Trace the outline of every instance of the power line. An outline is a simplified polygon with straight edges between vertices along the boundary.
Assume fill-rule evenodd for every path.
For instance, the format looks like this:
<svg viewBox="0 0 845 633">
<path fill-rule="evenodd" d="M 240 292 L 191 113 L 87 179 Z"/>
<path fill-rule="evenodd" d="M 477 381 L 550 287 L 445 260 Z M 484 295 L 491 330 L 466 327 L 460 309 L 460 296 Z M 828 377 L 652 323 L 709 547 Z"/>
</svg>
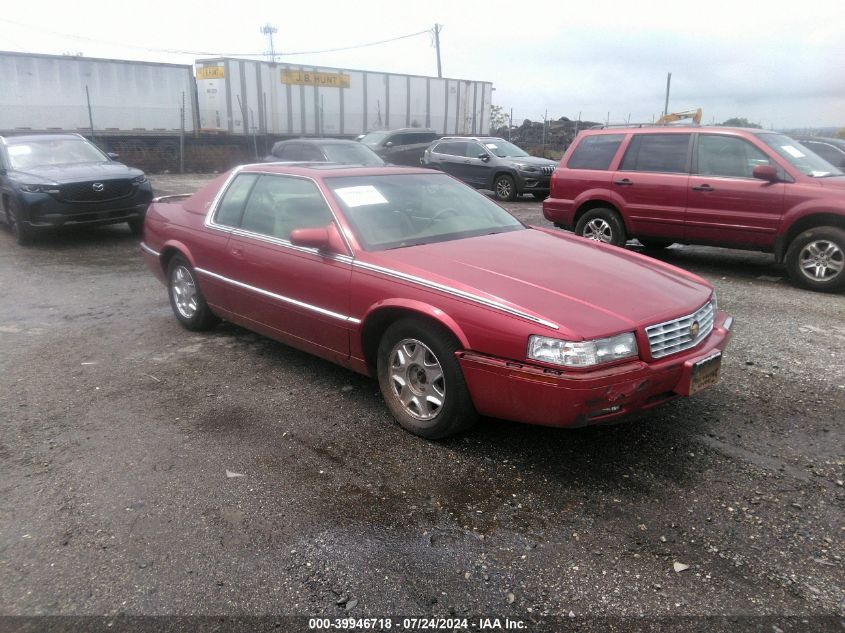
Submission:
<svg viewBox="0 0 845 633">
<path fill-rule="evenodd" d="M 2 18 L 0 21 L 56 36 L 132 49 L 173 54 L 200 55 L 227 57 L 258 57 L 266 55 L 266 51 L 253 53 L 222 53 L 218 51 L 203 51 L 146 47 L 58 32 L 33 25 Z M 315 54 L 351 50 L 379 45 L 431 33 L 431 28 L 420 31 L 387 39 L 367 43 L 328 49 L 305 51 L 275 52 L 275 56 L 289 56 Z"/>
</svg>

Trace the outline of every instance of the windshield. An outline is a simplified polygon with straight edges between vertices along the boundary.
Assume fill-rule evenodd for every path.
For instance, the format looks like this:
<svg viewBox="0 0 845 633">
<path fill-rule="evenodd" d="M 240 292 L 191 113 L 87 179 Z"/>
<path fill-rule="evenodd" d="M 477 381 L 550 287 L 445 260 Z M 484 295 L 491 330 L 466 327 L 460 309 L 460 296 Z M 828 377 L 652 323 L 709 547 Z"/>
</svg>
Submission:
<svg viewBox="0 0 845 633">
<path fill-rule="evenodd" d="M 766 133 L 757 135 L 761 140 L 802 173 L 811 177 L 818 178 L 836 176 L 842 176 L 843 172 L 832 165 L 812 151 L 790 137 L 780 134 Z"/>
<path fill-rule="evenodd" d="M 103 162 L 109 159 L 95 147 L 83 139 L 51 139 L 49 140 L 36 140 L 28 142 L 11 143 L 6 147 L 9 158 L 11 168 L 15 170 L 24 170 L 35 167 L 74 163 L 97 162 Z"/>
<path fill-rule="evenodd" d="M 526 157 L 530 155 L 522 150 L 522 149 L 511 143 L 502 139 L 487 139 L 482 141 L 486 148 L 498 157 Z"/>
<path fill-rule="evenodd" d="M 378 132 L 372 132 L 363 137 L 360 142 L 370 147 L 376 147 L 389 135 L 389 131 L 382 131 Z"/>
<path fill-rule="evenodd" d="M 344 164 L 350 164 L 368 166 L 379 166 L 384 165 L 384 161 L 369 148 L 358 144 L 349 143 L 347 144 L 327 144 L 322 146 L 322 149 L 329 161 Z"/>
<path fill-rule="evenodd" d="M 390 175 L 325 178 L 326 182 L 353 229 L 360 244 L 367 250 L 384 250 L 524 229 L 520 222 L 485 196 L 443 174 L 396 174 Z"/>
</svg>

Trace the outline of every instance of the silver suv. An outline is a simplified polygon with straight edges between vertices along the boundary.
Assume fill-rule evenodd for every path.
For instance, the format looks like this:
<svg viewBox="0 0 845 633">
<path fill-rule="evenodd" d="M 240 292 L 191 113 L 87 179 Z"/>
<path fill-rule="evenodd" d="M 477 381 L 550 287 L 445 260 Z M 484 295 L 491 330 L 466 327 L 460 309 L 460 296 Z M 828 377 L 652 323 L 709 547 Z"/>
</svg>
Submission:
<svg viewBox="0 0 845 633">
<path fill-rule="evenodd" d="M 476 188 L 492 190 L 499 200 L 510 201 L 524 193 L 530 193 L 540 201 L 549 195 L 551 175 L 557 165 L 556 161 L 532 156 L 510 142 L 498 137 L 444 137 L 432 143 L 425 151 L 423 158 L 423 166 L 439 169 L 454 176 Z"/>
</svg>

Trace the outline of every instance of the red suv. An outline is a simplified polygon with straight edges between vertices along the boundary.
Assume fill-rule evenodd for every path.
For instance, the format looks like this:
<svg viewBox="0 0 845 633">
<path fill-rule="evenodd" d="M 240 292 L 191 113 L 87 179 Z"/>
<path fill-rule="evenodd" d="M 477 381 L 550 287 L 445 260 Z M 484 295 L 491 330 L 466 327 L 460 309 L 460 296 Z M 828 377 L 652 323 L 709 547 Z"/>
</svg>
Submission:
<svg viewBox="0 0 845 633">
<path fill-rule="evenodd" d="M 552 175 L 550 197 L 543 202 L 543 215 L 560 228 L 574 229 L 578 235 L 619 246 L 636 237 L 646 248 L 664 248 L 673 243 L 702 244 L 773 252 L 778 262 L 785 262 L 789 276 L 799 287 L 830 292 L 845 286 L 845 174 L 796 141 L 777 132 L 718 127 L 646 127 L 582 131 Z"/>
</svg>

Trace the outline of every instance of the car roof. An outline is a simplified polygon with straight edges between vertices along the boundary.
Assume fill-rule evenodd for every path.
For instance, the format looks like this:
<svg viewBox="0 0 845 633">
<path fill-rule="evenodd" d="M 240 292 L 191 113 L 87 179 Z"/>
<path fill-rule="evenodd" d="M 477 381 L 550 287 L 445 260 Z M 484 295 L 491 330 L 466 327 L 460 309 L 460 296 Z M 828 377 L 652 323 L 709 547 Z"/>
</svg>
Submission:
<svg viewBox="0 0 845 633">
<path fill-rule="evenodd" d="M 436 130 L 429 128 L 400 128 L 388 130 L 372 130 L 366 134 L 377 133 L 385 133 L 392 134 L 390 133 L 412 132 L 437 133 Z"/>
<path fill-rule="evenodd" d="M 368 167 L 336 163 L 318 162 L 277 162 L 275 163 L 258 163 L 242 165 L 239 169 L 245 172 L 255 172 L 304 176 L 315 178 L 323 178 L 337 176 L 366 176 L 408 174 L 422 174 L 443 173 L 436 170 L 412 167 L 381 166 L 377 167 Z"/>
<path fill-rule="evenodd" d="M 294 143 L 302 143 L 310 145 L 343 144 L 360 146 L 361 145 L 356 141 L 348 139 L 328 138 L 298 138 L 296 139 L 287 139 L 276 143 L 275 146 L 279 146 Z"/>
<path fill-rule="evenodd" d="M 722 126 L 670 125 L 632 125 L 628 126 L 624 125 L 614 126 L 591 129 L 584 129 L 581 133 L 590 135 L 601 134 L 625 134 L 630 132 L 637 133 L 675 133 L 718 132 L 762 134 L 779 134 L 776 131 L 757 128 L 747 128 Z"/>
<path fill-rule="evenodd" d="M 11 144 L 22 143 L 68 139 L 81 139 L 86 140 L 82 135 L 73 133 L 69 133 L 65 134 L 36 134 L 20 135 L 0 136 L 6 144 Z"/>
</svg>

